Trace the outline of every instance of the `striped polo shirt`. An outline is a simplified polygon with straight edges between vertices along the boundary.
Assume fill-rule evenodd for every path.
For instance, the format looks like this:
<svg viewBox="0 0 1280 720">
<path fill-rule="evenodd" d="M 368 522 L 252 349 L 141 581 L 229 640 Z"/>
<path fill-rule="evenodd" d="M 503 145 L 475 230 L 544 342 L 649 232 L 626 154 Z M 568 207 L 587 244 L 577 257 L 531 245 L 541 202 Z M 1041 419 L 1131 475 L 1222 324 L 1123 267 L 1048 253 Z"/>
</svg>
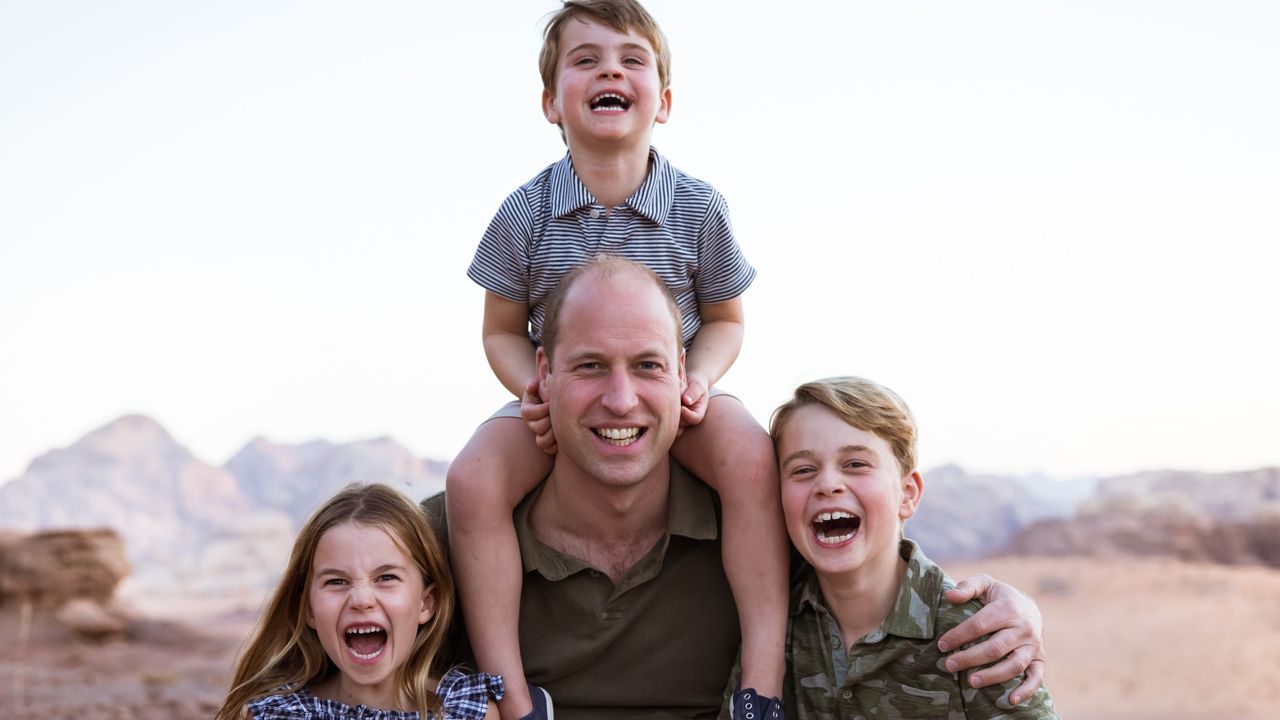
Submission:
<svg viewBox="0 0 1280 720">
<path fill-rule="evenodd" d="M 602 253 L 625 257 L 646 264 L 672 289 L 683 318 L 683 342 L 687 348 L 701 326 L 698 304 L 724 302 L 741 295 L 756 276 L 735 242 L 725 200 L 713 187 L 676 169 L 651 147 L 649 175 L 631 198 L 609 211 L 597 202 L 574 171 L 569 153 L 511 194 L 502 204 L 482 238 L 467 275 L 482 287 L 514 302 L 528 304 L 531 341 L 540 344 L 547 296 L 570 270 Z"/>
</svg>

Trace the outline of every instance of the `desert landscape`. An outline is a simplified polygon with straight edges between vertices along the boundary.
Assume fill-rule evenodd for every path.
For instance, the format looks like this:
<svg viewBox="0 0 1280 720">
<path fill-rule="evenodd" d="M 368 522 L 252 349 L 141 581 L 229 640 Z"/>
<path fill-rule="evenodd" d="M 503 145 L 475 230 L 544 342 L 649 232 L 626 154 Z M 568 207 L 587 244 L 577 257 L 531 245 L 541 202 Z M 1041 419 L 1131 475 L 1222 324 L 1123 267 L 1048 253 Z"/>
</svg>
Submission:
<svg viewBox="0 0 1280 720">
<path fill-rule="evenodd" d="M 262 598 L 279 571 L 297 525 L 317 500 L 353 479 L 386 481 L 419 498 L 437 491 L 445 464 L 419 460 L 388 438 L 337 446 L 320 441 L 288 446 L 257 439 L 221 468 L 196 459 L 152 420 L 130 415 L 33 462 L 27 474 L 0 487 L 0 718 L 123 720 L 209 718 L 222 701 L 239 646 L 255 621 Z M 1159 471 L 1070 485 L 1046 485 L 1043 479 L 973 475 L 946 465 L 926 474 L 927 501 L 906 529 L 956 578 L 986 571 L 1034 596 L 1045 616 L 1049 685 L 1061 716 L 1078 720 L 1275 718 L 1280 710 L 1280 468 L 1223 474 Z"/>
<path fill-rule="evenodd" d="M 955 576 L 983 570 L 1025 589 L 1038 601 L 1046 618 L 1050 688 L 1061 716 L 1078 720 L 1208 720 L 1212 718 L 1271 719 L 1280 711 L 1280 570 L 1258 567 L 1237 567 L 1163 559 L 1111 559 L 1007 557 L 949 566 Z M 81 636 L 46 612 L 37 612 L 27 623 L 20 609 L 7 603 L 0 611 L 0 717 L 102 720 L 194 719 L 211 717 L 224 693 L 237 647 L 253 621 L 251 612 L 193 623 L 151 618 L 132 618 L 120 635 L 96 640 Z"/>
</svg>

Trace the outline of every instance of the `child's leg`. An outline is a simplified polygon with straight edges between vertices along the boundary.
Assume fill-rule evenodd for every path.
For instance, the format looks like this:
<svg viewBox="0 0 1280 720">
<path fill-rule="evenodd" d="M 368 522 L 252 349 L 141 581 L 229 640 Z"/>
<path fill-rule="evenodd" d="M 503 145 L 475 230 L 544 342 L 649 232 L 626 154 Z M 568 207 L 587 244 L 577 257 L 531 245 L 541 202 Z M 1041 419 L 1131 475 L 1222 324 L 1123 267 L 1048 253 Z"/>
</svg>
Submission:
<svg viewBox="0 0 1280 720">
<path fill-rule="evenodd" d="M 754 687 L 760 695 L 781 698 L 789 587 L 787 536 L 781 510 L 776 462 L 771 440 L 738 399 L 727 395 L 712 396 L 706 415 L 699 425 L 687 427 L 672 448 L 676 460 L 719 493 L 723 510 L 723 561 L 738 609 L 742 638 L 742 688 Z"/>
<path fill-rule="evenodd" d="M 507 692 L 499 707 L 502 718 L 519 719 L 532 710 L 520 654 L 518 635 L 519 604 L 523 572 L 511 513 L 527 493 L 551 472 L 552 458 L 537 447 L 532 433 L 520 417 L 495 417 L 482 424 L 449 467 L 446 479 L 446 501 L 452 566 L 469 637 L 479 670 L 503 676 Z"/>
</svg>

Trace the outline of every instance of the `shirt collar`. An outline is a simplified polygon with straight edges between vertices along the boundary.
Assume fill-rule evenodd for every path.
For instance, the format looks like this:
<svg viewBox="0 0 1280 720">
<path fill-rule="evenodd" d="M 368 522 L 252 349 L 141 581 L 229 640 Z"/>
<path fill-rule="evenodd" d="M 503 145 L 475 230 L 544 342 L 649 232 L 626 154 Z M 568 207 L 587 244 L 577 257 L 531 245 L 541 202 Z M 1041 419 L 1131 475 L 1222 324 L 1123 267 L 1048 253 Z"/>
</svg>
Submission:
<svg viewBox="0 0 1280 720">
<path fill-rule="evenodd" d="M 930 639 L 934 637 L 935 612 L 944 590 L 945 576 L 939 567 L 927 558 L 915 542 L 904 538 L 900 543 L 899 553 L 908 565 L 893 608 L 882 624 L 862 639 L 866 643 L 878 642 L 889 635 L 914 639 Z M 829 614 L 814 569 L 808 565 L 795 591 L 792 614 L 798 614 L 807 608 Z"/>
<path fill-rule="evenodd" d="M 624 204 L 656 224 L 663 225 L 671 209 L 676 181 L 676 170 L 652 146 L 649 151 L 649 170 L 640 187 Z M 567 215 L 596 201 L 574 170 L 570 154 L 566 153 L 563 159 L 552 167 L 551 176 L 550 209 L 554 218 Z"/>
<path fill-rule="evenodd" d="M 718 535 L 718 513 L 710 490 L 673 461 L 670 461 L 670 486 L 668 506 L 668 529 L 661 543 L 665 549 L 671 537 L 676 535 L 695 540 L 714 540 Z M 545 487 L 545 479 L 516 508 L 514 519 L 524 572 L 537 571 L 549 580 L 557 581 L 581 571 L 591 569 L 589 564 L 578 558 L 561 553 L 537 540 L 530 523 L 531 509 Z"/>
</svg>

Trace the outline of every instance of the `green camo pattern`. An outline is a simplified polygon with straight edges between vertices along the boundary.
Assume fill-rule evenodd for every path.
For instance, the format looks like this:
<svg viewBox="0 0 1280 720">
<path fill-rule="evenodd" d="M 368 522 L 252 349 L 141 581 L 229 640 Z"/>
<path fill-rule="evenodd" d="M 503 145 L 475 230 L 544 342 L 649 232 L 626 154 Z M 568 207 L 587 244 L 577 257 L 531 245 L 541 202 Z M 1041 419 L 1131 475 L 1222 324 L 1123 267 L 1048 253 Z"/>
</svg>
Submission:
<svg viewBox="0 0 1280 720">
<path fill-rule="evenodd" d="M 941 595 L 955 584 L 910 540 L 902 540 L 901 553 L 909 565 L 895 607 L 883 623 L 846 652 L 837 623 L 825 607 L 815 573 L 808 566 L 793 586 L 792 611 L 787 650 L 788 670 L 784 688 L 785 717 L 795 720 L 928 719 L 962 720 L 980 718 L 1057 718 L 1048 691 L 1043 687 L 1019 706 L 1011 706 L 1007 698 L 1021 679 L 979 689 L 967 687 L 968 672 L 950 673 L 942 665 L 946 655 L 937 650 L 936 638 L 976 612 L 982 606 L 976 602 L 953 607 Z"/>
</svg>

